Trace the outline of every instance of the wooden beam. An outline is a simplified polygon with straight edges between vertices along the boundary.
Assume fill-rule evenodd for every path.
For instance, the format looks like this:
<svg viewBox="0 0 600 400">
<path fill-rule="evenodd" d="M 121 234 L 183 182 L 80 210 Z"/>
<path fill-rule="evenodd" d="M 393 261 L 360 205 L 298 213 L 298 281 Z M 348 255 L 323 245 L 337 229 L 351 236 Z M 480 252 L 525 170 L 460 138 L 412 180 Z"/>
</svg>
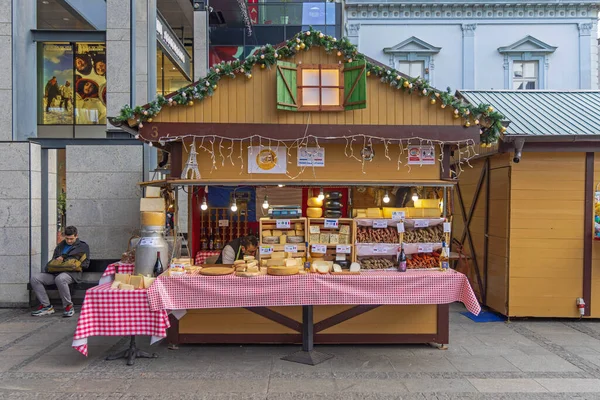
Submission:
<svg viewBox="0 0 600 400">
<path fill-rule="evenodd" d="M 339 324 L 343 322 L 351 319 L 359 315 L 363 314 L 376 308 L 380 307 L 380 305 L 359 305 L 344 311 L 325 319 L 319 322 L 314 325 L 314 332 L 317 333 Z"/>
<path fill-rule="evenodd" d="M 591 316 L 592 290 L 592 257 L 594 206 L 593 197 L 594 199 L 594 152 L 587 152 L 585 160 L 585 192 L 584 215 L 584 243 L 583 266 L 583 298 L 585 302 L 585 316 Z"/>
<path fill-rule="evenodd" d="M 297 332 L 302 332 L 302 323 L 295 320 L 284 315 L 274 311 L 266 307 L 246 307 L 245 309 L 279 324 L 289 328 Z"/>
</svg>

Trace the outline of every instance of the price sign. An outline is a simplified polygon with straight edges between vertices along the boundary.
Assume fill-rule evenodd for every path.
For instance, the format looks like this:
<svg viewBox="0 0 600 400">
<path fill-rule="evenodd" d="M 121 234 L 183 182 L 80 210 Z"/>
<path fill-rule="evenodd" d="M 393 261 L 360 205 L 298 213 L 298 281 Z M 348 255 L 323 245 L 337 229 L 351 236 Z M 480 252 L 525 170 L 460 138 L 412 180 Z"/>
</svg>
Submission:
<svg viewBox="0 0 600 400">
<path fill-rule="evenodd" d="M 350 254 L 351 252 L 351 246 L 349 245 L 337 245 L 336 248 L 336 253 L 341 254 Z"/>
<path fill-rule="evenodd" d="M 415 220 L 414 223 L 415 228 L 424 228 L 429 227 L 429 220 Z"/>
<path fill-rule="evenodd" d="M 219 227 L 229 227 L 229 220 L 219 220 Z"/>
<path fill-rule="evenodd" d="M 346 258 L 345 254 L 336 254 L 336 261 L 345 261 L 346 259 Z"/>
<path fill-rule="evenodd" d="M 405 212 L 403 211 L 393 211 L 392 214 L 392 219 L 395 220 L 400 220 L 405 219 Z"/>
<path fill-rule="evenodd" d="M 433 244 L 422 244 L 418 245 L 418 253 L 432 253 L 433 251 Z"/>
<path fill-rule="evenodd" d="M 387 225 L 387 220 L 374 220 L 373 223 L 373 228 L 387 228 L 388 224 Z"/>
<path fill-rule="evenodd" d="M 273 253 L 273 247 L 271 246 L 261 246 L 260 249 L 260 253 L 264 255 L 268 255 Z"/>
<path fill-rule="evenodd" d="M 290 220 L 277 220 L 276 223 L 276 228 L 279 229 L 290 229 L 291 225 L 291 224 Z"/>
<path fill-rule="evenodd" d="M 339 227 L 338 220 L 336 219 L 325 219 L 324 224 L 324 228 L 338 229 Z"/>
<path fill-rule="evenodd" d="M 451 231 L 451 223 L 447 222 L 443 223 L 443 232 L 446 233 L 450 233 Z"/>
<path fill-rule="evenodd" d="M 312 252 L 316 253 L 320 253 L 325 254 L 327 250 L 327 245 L 316 244 L 312 244 L 311 246 Z"/>
<path fill-rule="evenodd" d="M 403 233 L 405 232 L 405 228 L 404 223 L 400 222 L 402 223 L 397 223 L 397 229 L 399 233 Z"/>
<path fill-rule="evenodd" d="M 284 247 L 284 251 L 290 253 L 297 253 L 298 251 L 298 246 L 296 245 L 285 245 Z"/>
<path fill-rule="evenodd" d="M 379 254 L 384 254 L 388 253 L 388 248 L 384 246 L 376 246 L 373 248 L 373 252 Z"/>
<path fill-rule="evenodd" d="M 309 232 L 312 234 L 319 234 L 320 232 L 320 227 L 318 226 L 311 225 L 310 228 Z"/>
</svg>

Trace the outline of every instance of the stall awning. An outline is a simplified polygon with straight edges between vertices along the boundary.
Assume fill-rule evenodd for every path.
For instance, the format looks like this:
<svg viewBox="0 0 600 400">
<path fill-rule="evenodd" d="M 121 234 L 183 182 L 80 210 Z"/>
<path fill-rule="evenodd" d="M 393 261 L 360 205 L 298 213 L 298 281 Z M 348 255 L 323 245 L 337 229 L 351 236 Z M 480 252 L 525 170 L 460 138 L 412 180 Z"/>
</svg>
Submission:
<svg viewBox="0 0 600 400">
<path fill-rule="evenodd" d="M 300 179 L 285 181 L 285 186 L 300 186 L 304 187 L 323 186 L 400 186 L 443 187 L 450 187 L 455 185 L 458 181 L 444 180 L 391 180 L 380 181 L 372 178 L 370 179 L 357 179 L 352 182 L 320 181 L 316 182 L 312 179 Z M 160 187 L 167 185 L 174 186 L 234 186 L 244 183 L 241 179 L 203 179 L 199 180 L 185 179 L 155 180 L 153 181 L 139 182 L 138 185 L 145 187 L 149 186 Z M 252 181 L 252 186 L 274 186 L 281 183 L 281 178 L 276 179 L 267 179 L 260 181 Z"/>
</svg>

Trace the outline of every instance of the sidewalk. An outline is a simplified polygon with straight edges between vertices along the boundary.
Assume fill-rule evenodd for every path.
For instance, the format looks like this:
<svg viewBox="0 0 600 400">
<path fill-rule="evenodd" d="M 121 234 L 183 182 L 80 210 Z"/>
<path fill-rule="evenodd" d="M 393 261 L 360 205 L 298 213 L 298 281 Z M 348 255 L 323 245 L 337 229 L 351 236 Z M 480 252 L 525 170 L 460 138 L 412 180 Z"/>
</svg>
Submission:
<svg viewBox="0 0 600 400">
<path fill-rule="evenodd" d="M 451 344 L 446 351 L 423 345 L 318 346 L 318 350 L 334 354 L 336 358 L 314 367 L 280 361 L 281 357 L 297 350 L 299 346 L 201 346 L 195 345 L 181 346 L 179 350 L 167 350 L 165 342 L 148 348 L 149 338 L 139 338 L 140 347 L 159 353 L 159 359 L 139 359 L 134 367 L 126 367 L 124 360 L 104 362 L 106 354 L 127 346 L 127 339 L 99 337 L 90 339 L 87 359 L 70 347 L 77 318 L 62 319 L 62 309 L 50 317 L 34 318 L 25 310 L 0 309 L 0 399 L 34 399 L 161 399 L 398 399 L 417 400 L 468 399 L 600 399 L 600 323 L 581 321 L 535 321 L 475 323 L 460 314 L 463 306 L 453 305 L 451 309 Z"/>
</svg>

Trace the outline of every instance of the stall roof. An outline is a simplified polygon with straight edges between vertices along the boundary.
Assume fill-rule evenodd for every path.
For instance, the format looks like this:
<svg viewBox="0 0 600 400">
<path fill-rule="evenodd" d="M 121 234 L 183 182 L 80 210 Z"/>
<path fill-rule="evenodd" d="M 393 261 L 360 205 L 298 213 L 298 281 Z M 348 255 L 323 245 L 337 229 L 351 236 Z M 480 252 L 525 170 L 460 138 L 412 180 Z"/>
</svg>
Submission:
<svg viewBox="0 0 600 400">
<path fill-rule="evenodd" d="M 600 91 L 581 90 L 565 91 L 533 90 L 492 90 L 482 91 L 460 90 L 456 94 L 473 104 L 485 103 L 493 104 L 500 113 L 510 122 L 504 136 L 585 136 L 600 135 Z"/>
<path fill-rule="evenodd" d="M 346 182 L 342 183 L 333 181 L 320 181 L 317 183 L 312 179 L 300 179 L 292 180 L 273 179 L 275 180 L 253 181 L 249 184 L 253 186 L 275 186 L 284 182 L 286 186 L 316 187 L 320 186 L 380 186 L 384 185 L 391 186 L 415 186 L 438 187 L 452 187 L 458 182 L 454 180 L 420 180 L 416 181 L 410 180 L 380 181 L 372 179 L 359 179 L 350 184 Z M 176 186 L 203 186 L 207 185 L 214 186 L 235 186 L 240 185 L 241 181 L 235 178 L 226 180 L 204 179 L 197 180 L 191 179 L 180 179 L 158 180 L 139 182 L 138 185 L 145 187 L 149 186 L 160 187 L 167 185 Z"/>
</svg>

